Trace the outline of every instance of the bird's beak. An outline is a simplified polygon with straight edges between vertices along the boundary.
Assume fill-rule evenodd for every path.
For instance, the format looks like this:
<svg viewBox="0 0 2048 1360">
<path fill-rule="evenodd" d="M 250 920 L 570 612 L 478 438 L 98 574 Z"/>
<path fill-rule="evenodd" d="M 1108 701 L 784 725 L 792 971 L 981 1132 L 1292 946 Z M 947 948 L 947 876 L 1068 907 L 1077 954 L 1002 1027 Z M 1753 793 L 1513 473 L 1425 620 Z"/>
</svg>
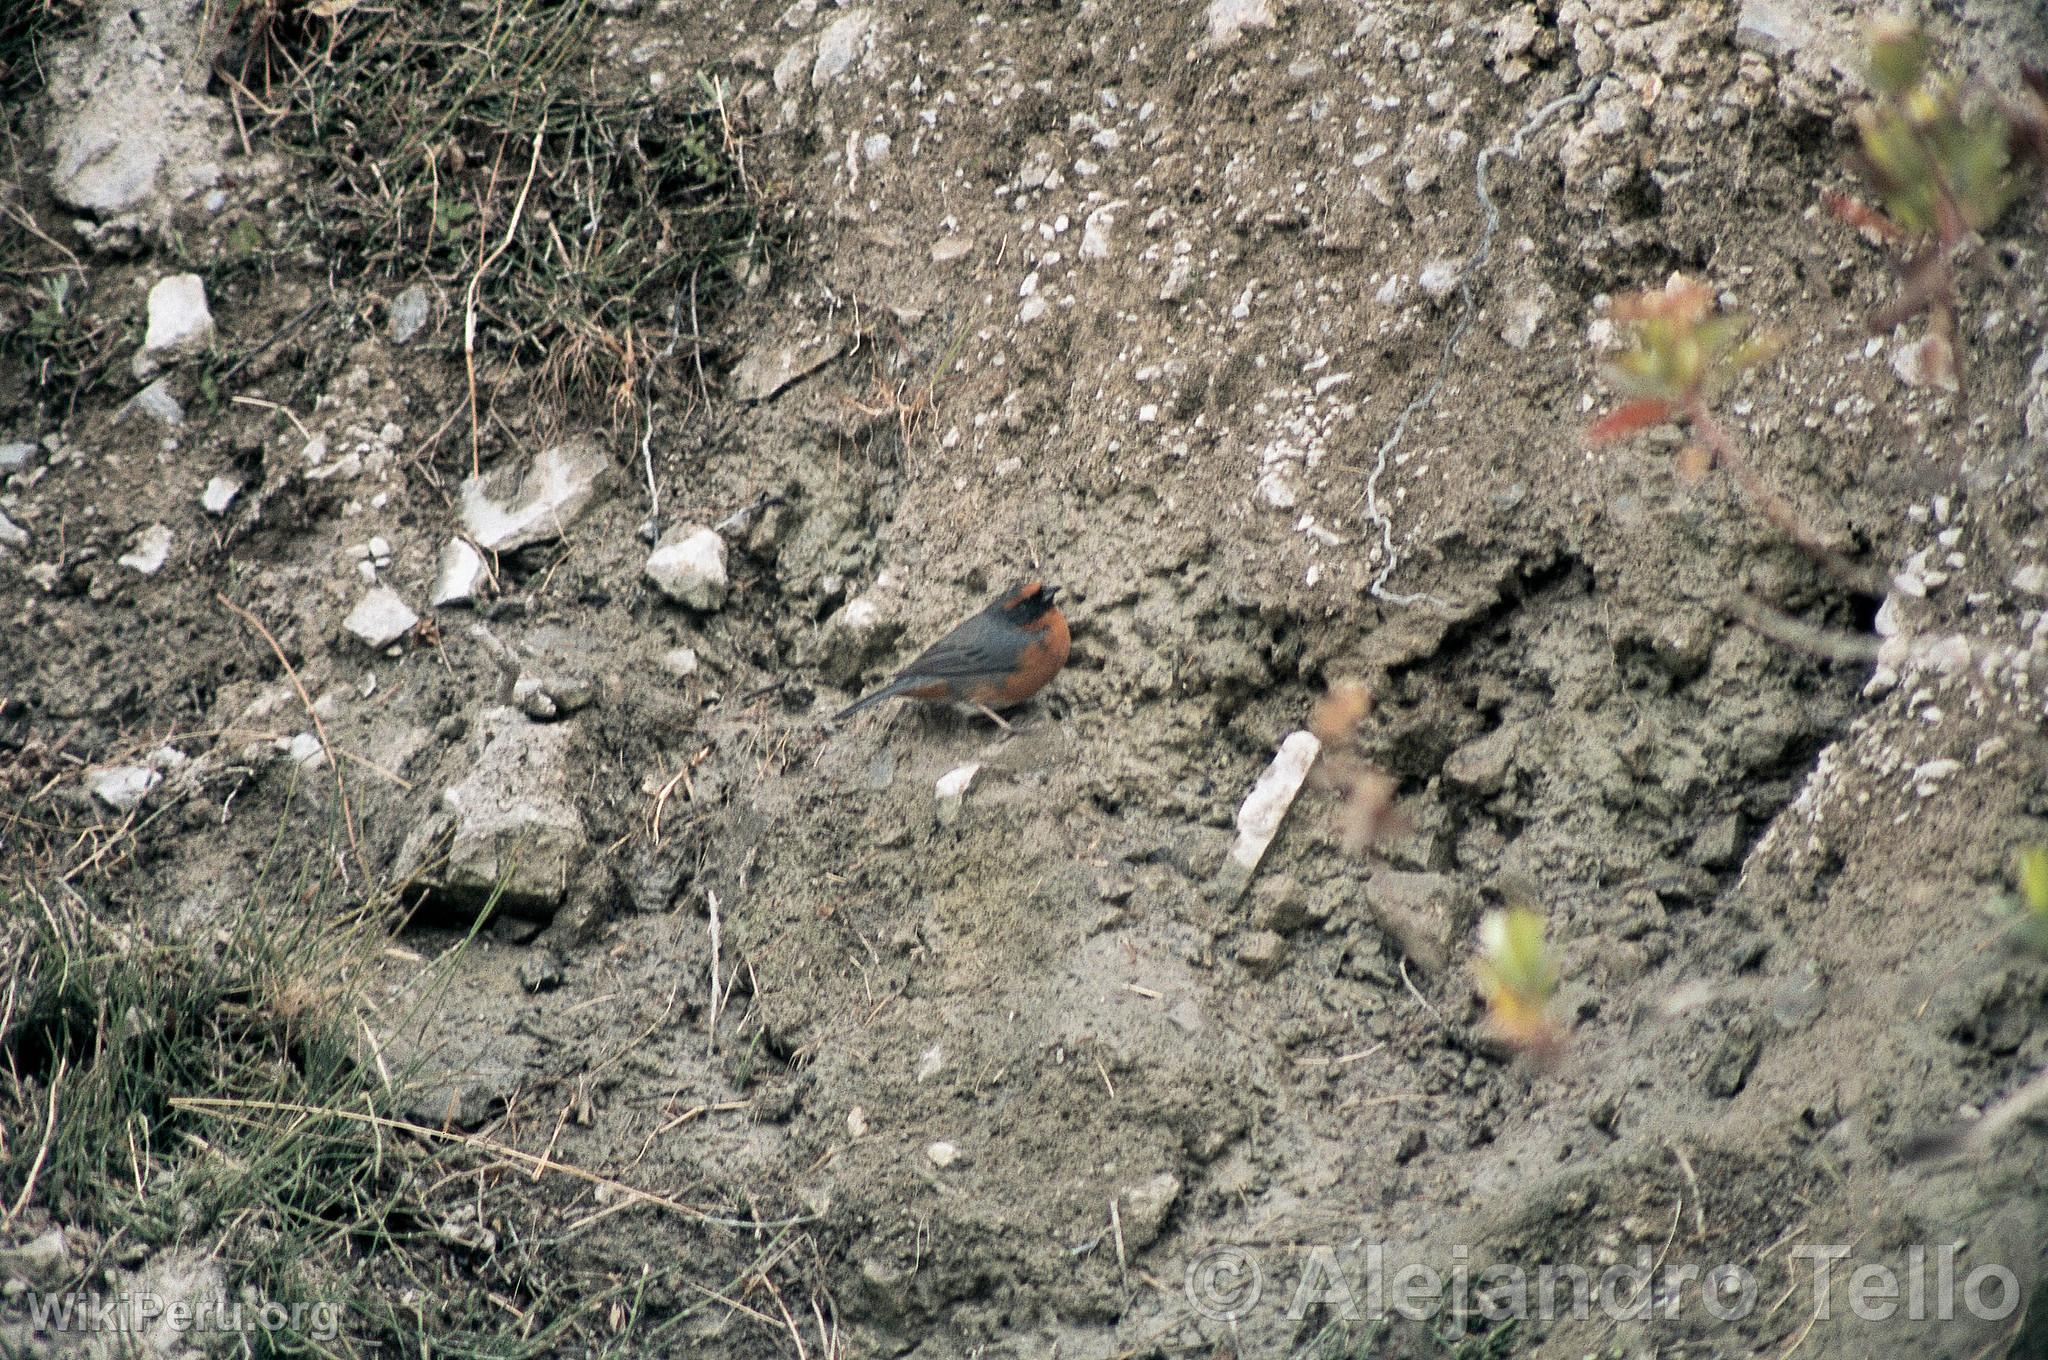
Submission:
<svg viewBox="0 0 2048 1360">
<path fill-rule="evenodd" d="M 1053 603 L 1055 595 L 1059 587 L 1048 585 L 1041 587 L 1039 593 L 1042 600 L 1047 604 Z"/>
</svg>

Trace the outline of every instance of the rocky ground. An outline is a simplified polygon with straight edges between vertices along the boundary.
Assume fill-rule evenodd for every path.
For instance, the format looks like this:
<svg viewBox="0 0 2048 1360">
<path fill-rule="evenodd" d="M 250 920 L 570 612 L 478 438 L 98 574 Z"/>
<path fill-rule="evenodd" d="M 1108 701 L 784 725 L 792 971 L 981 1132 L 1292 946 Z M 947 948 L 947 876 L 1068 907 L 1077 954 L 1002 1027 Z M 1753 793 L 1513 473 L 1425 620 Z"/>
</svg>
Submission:
<svg viewBox="0 0 2048 1360">
<path fill-rule="evenodd" d="M 787 241 L 732 271 L 740 286 L 668 356 L 673 396 L 620 422 L 606 395 L 487 352 L 485 410 L 472 424 L 464 275 L 427 269 L 337 283 L 315 243 L 247 269 L 235 242 L 294 211 L 292 173 L 202 73 L 227 28 L 197 4 L 160 0 L 98 13 L 54 42 L 5 201 L 51 239 L 33 267 L 90 293 L 110 368 L 62 405 L 28 364 L 0 376 L 0 759 L 24 819 L 64 828 L 53 873 L 89 863 L 112 899 L 196 933 L 262 888 L 281 846 L 351 888 L 432 889 L 364 984 L 363 1029 L 405 1080 L 394 1110 L 663 1195 L 521 1173 L 478 1190 L 469 1245 L 610 1280 L 661 1271 L 630 1318 L 693 1353 L 1019 1356 L 1377 1354 L 1959 1356 L 2036 1352 L 2048 1217 L 2039 1131 L 2013 1130 L 1948 1160 L 1914 1156 L 1918 1141 L 1993 1107 L 2048 1061 L 2048 961 L 2005 945 L 1988 914 L 2020 847 L 2047 836 L 2048 278 L 2039 199 L 2003 218 L 1963 299 L 1967 401 L 1916 368 L 1921 325 L 1870 338 L 1865 320 L 1897 287 L 1883 253 L 1819 205 L 1849 174 L 1860 7 L 1817 2 L 1340 3 L 601 4 L 601 69 L 658 91 L 716 74 L 750 181 Z M 1661 435 L 1590 447 L 1613 297 L 1693 274 L 1791 339 L 1723 408 L 1752 462 L 1871 585 L 1847 586 L 1788 543 L 1719 475 L 1688 484 Z M 1036 574 L 1063 587 L 1075 658 L 1008 735 L 970 715 L 886 709 L 837 727 L 826 716 L 1007 583 Z M 1584 1318 L 1409 1325 L 1366 1298 L 1368 1247 L 1391 1265 L 1740 1267 L 1754 1304 L 1717 1317 L 1695 1280 Z M 1362 750 L 1397 779 L 1410 830 L 1361 859 L 1336 845 L 1330 795 L 1310 787 L 1248 885 L 1225 870 L 1239 805 L 1320 694 L 1353 677 L 1376 695 Z M 1483 1037 L 1468 964 L 1481 909 L 1526 898 L 1547 914 L 1570 1041 L 1548 1068 L 1513 1061 Z M 1950 60 L 2012 90 L 2019 56 L 2048 57 L 2048 24 L 2027 5 L 1982 0 L 1927 13 Z M 1851 1272 L 1949 1254 L 1957 1281 L 1998 1266 L 1976 1309 L 1868 1322 L 1849 1307 Z M 1735 621 L 1739 597 L 1868 646 L 1830 655 Z M 1817 1306 L 1813 1250 L 1844 1254 Z"/>
</svg>

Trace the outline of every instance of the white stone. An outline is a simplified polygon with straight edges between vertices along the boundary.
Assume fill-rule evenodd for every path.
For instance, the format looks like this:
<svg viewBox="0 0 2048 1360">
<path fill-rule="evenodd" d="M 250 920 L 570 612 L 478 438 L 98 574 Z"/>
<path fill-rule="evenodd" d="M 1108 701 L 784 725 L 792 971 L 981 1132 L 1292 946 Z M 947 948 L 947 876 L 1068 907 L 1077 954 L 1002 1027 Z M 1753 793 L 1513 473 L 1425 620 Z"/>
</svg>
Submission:
<svg viewBox="0 0 2048 1360">
<path fill-rule="evenodd" d="M 814 64 L 816 56 L 816 39 L 806 36 L 789 45 L 772 70 L 772 83 L 777 93 L 787 95 L 798 88 Z"/>
<path fill-rule="evenodd" d="M 431 316 L 433 297 L 423 284 L 414 284 L 403 291 L 392 301 L 388 313 L 388 332 L 394 345 L 404 345 L 414 339 L 425 327 Z"/>
<path fill-rule="evenodd" d="M 1942 676 L 1957 673 L 1970 665 L 1971 649 L 1968 640 L 1958 633 L 1928 643 L 1918 659 L 1924 667 Z"/>
<path fill-rule="evenodd" d="M 1926 762 L 1915 768 L 1912 775 L 1912 781 L 1917 785 L 1931 785 L 1952 775 L 1962 768 L 1962 761 L 1952 758 L 1942 758 Z"/>
<path fill-rule="evenodd" d="M 153 524 L 136 536 L 131 551 L 117 559 L 118 564 L 147 576 L 156 574 L 166 563 L 172 544 L 172 532 L 163 524 Z"/>
<path fill-rule="evenodd" d="M 1284 468 L 1276 468 L 1263 473 L 1258 482 L 1258 492 L 1268 506 L 1282 510 L 1291 510 L 1297 503 L 1297 493 Z"/>
<path fill-rule="evenodd" d="M 1271 0 L 1211 0 L 1206 9 L 1207 45 L 1212 50 L 1219 50 L 1237 42 L 1247 30 L 1273 28 L 1277 21 Z"/>
<path fill-rule="evenodd" d="M 1111 252 L 1110 234 L 1114 226 L 1115 213 L 1126 205 L 1124 200 L 1118 200 L 1091 211 L 1085 220 L 1078 254 L 1084 260 L 1099 260 L 1108 258 Z"/>
<path fill-rule="evenodd" d="M 1231 861 L 1247 873 L 1255 871 L 1320 752 L 1321 741 L 1308 731 L 1298 731 L 1289 735 L 1242 805 L 1236 819 L 1238 834 L 1230 853 Z"/>
<path fill-rule="evenodd" d="M 668 598 L 700 612 L 717 611 L 724 603 L 728 592 L 727 551 L 723 538 L 711 528 L 685 525 L 672 530 L 663 536 L 645 563 L 644 574 Z"/>
<path fill-rule="evenodd" d="M 956 1145 L 948 1141 L 940 1140 L 930 1144 L 927 1149 L 927 1156 L 933 1166 L 939 1169 L 945 1169 L 954 1165 L 960 1159 L 960 1152 Z"/>
<path fill-rule="evenodd" d="M 201 499 L 202 507 L 210 514 L 217 516 L 225 515 L 242 489 L 241 480 L 218 474 L 209 480 L 202 492 Z"/>
<path fill-rule="evenodd" d="M 4 512 L 0 512 L 0 548 L 19 550 L 26 548 L 30 540 L 28 534 L 6 516 Z"/>
<path fill-rule="evenodd" d="M 686 646 L 679 646 L 664 653 L 661 662 L 663 669 L 676 678 L 684 679 L 696 674 L 700 667 L 698 655 L 694 649 Z"/>
<path fill-rule="evenodd" d="M 2012 588 L 2017 591 L 2038 595 L 2048 595 L 2048 566 L 2036 563 L 2025 565 L 2016 570 L 2011 580 Z"/>
<path fill-rule="evenodd" d="M 451 538 L 438 558 L 435 583 L 430 599 L 433 608 L 472 602 L 488 575 L 487 565 L 481 553 L 464 538 Z"/>
<path fill-rule="evenodd" d="M 18 441 L 0 444 L 0 477 L 25 470 L 38 452 L 38 445 L 31 442 Z"/>
<path fill-rule="evenodd" d="M 417 615 L 390 587 L 379 586 L 368 590 L 344 622 L 344 629 L 373 649 L 382 649 L 398 641 L 414 628 L 419 621 Z"/>
<path fill-rule="evenodd" d="M 978 763 L 969 763 L 952 770 L 937 780 L 935 786 L 937 817 L 942 824 L 951 825 L 958 819 L 965 795 L 982 766 Z"/>
<path fill-rule="evenodd" d="M 1934 387 L 1953 393 L 1959 389 L 1953 356 L 1949 343 L 1938 334 L 1929 334 L 1919 340 L 1901 345 L 1894 350 L 1891 362 L 1896 376 L 1906 385 L 1917 388 Z"/>
<path fill-rule="evenodd" d="M 326 751 L 318 735 L 310 730 L 293 736 L 286 745 L 285 755 L 294 765 L 307 770 L 318 769 L 326 763 Z"/>
<path fill-rule="evenodd" d="M 208 307 L 203 280 L 195 274 L 168 275 L 153 286 L 148 297 L 148 320 L 142 353 L 156 359 L 175 357 L 204 349 L 214 337 L 214 322 Z"/>
<path fill-rule="evenodd" d="M 517 496 L 506 503 L 494 498 L 486 489 L 485 479 L 468 478 L 461 487 L 461 518 L 471 540 L 483 551 L 500 553 L 559 537 L 592 502 L 608 465 L 603 455 L 592 442 L 580 440 L 548 448 L 536 456 L 521 481 Z"/>
<path fill-rule="evenodd" d="M 136 808 L 163 780 L 162 772 L 148 766 L 125 765 L 90 770 L 84 778 L 90 793 L 116 812 L 126 812 Z"/>
</svg>

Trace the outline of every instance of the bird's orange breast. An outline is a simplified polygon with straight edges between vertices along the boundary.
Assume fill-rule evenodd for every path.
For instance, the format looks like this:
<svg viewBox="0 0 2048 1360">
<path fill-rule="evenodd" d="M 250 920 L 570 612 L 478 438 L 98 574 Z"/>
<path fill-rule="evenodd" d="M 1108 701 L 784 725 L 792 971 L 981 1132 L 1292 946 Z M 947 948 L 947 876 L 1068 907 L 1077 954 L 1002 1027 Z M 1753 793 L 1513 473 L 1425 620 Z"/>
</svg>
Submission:
<svg viewBox="0 0 2048 1360">
<path fill-rule="evenodd" d="M 1070 646 L 1070 631 L 1062 612 L 1054 608 L 1034 627 L 1026 631 L 1035 635 L 1021 650 L 1016 667 L 1007 675 L 987 685 L 974 699 L 992 708 L 1010 707 L 1025 702 L 1051 681 L 1067 662 Z"/>
</svg>

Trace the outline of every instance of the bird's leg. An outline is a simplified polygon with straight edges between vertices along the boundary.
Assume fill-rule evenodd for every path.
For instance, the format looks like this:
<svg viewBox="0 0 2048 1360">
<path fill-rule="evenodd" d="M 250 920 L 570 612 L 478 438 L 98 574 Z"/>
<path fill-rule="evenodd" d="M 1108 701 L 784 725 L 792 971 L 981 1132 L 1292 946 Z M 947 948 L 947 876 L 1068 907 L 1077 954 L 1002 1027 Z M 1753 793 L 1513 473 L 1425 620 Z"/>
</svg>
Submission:
<svg viewBox="0 0 2048 1360">
<path fill-rule="evenodd" d="M 1011 734 L 1015 731 L 1009 723 L 988 706 L 979 702 L 974 702 L 973 706 L 992 721 L 1006 734 Z"/>
</svg>

